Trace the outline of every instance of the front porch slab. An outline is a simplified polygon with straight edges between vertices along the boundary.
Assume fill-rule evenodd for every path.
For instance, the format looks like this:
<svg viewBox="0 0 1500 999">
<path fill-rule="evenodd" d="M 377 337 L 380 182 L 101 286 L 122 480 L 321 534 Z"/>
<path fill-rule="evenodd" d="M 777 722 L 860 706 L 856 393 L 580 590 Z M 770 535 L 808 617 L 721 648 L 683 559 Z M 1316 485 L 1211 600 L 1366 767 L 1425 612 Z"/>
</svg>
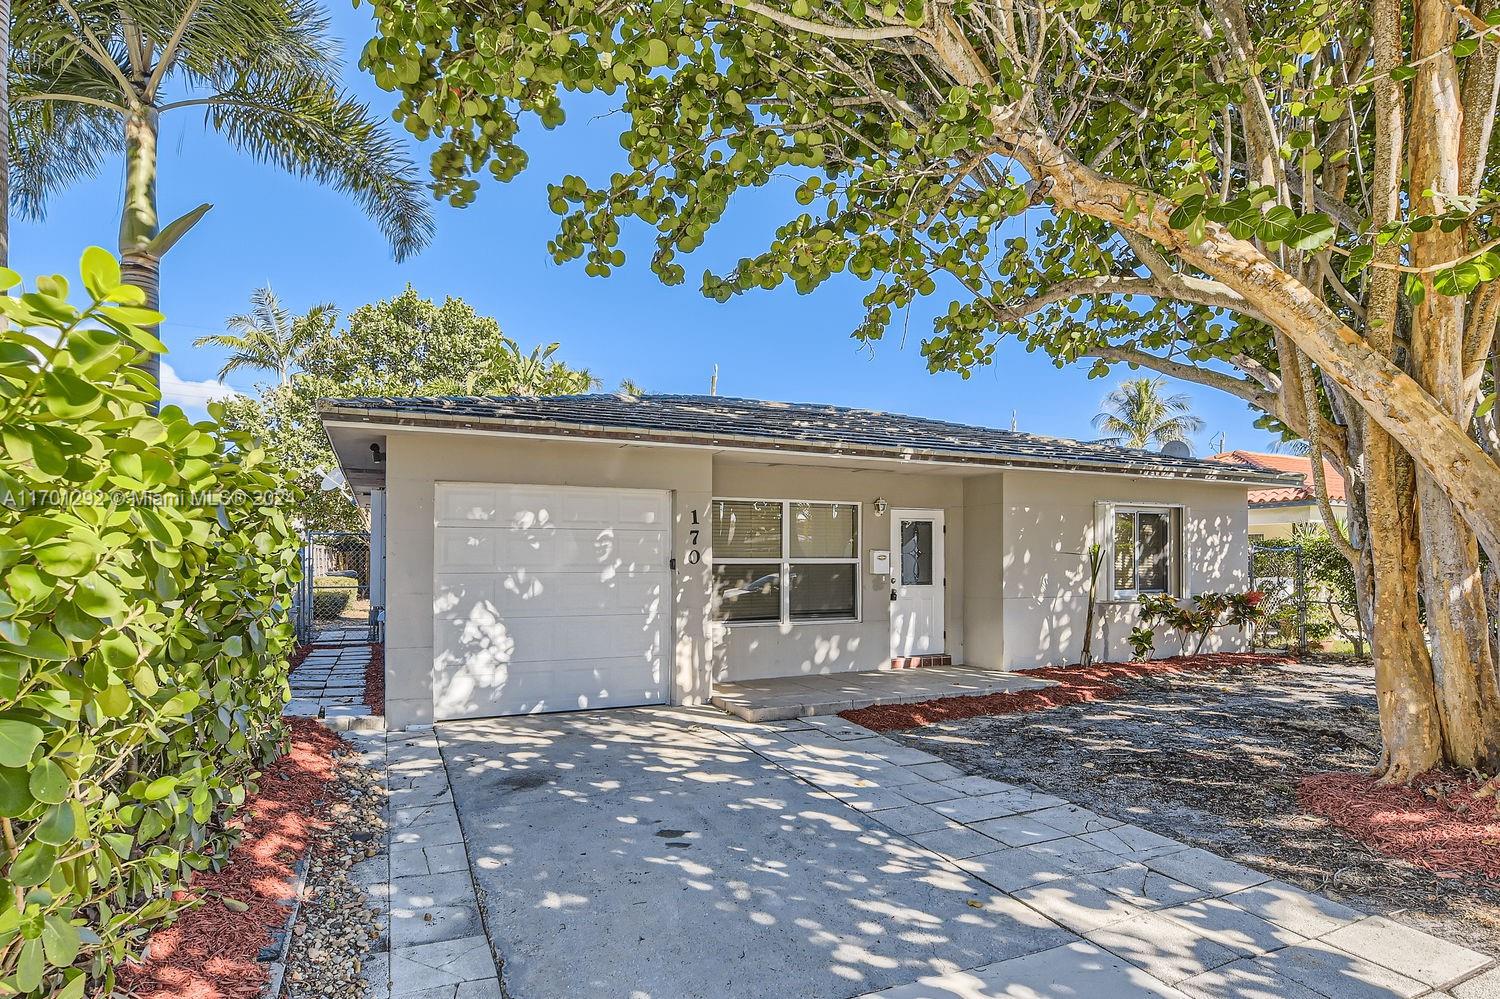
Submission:
<svg viewBox="0 0 1500 999">
<path fill-rule="evenodd" d="M 714 706 L 746 721 L 762 722 L 836 713 L 881 704 L 902 704 L 947 697 L 970 696 L 1026 690 L 1055 685 L 1020 673 L 963 665 L 949 665 L 908 669 L 793 676 L 716 684 L 710 700 Z"/>
</svg>

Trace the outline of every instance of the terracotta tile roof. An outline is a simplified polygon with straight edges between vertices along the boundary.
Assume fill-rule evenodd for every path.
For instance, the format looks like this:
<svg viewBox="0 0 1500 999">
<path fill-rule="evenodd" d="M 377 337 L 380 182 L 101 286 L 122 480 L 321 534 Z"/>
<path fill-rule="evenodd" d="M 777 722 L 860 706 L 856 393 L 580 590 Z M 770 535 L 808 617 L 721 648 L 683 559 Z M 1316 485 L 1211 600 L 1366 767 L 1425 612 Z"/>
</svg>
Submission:
<svg viewBox="0 0 1500 999">
<path fill-rule="evenodd" d="M 1316 490 L 1312 478 L 1311 458 L 1305 456 L 1236 450 L 1213 455 L 1211 459 L 1237 465 L 1252 465 L 1269 471 L 1298 474 L 1304 479 L 1301 487 L 1280 487 L 1249 490 L 1248 498 L 1251 506 L 1265 506 L 1304 502 L 1316 502 Z M 1330 500 L 1336 503 L 1347 501 L 1344 477 L 1325 459 L 1324 469 Z"/>
<path fill-rule="evenodd" d="M 411 423 L 541 434 L 647 440 L 673 439 L 696 447 L 750 446 L 840 454 L 881 454 L 914 461 L 964 461 L 1015 466 L 1065 466 L 1080 469 L 1239 482 L 1273 487 L 1286 477 L 1259 467 L 1187 457 L 881 412 L 824 405 L 772 402 L 716 396 L 591 394 L 547 397 L 364 397 L 320 400 L 322 420 L 396 424 Z"/>
</svg>

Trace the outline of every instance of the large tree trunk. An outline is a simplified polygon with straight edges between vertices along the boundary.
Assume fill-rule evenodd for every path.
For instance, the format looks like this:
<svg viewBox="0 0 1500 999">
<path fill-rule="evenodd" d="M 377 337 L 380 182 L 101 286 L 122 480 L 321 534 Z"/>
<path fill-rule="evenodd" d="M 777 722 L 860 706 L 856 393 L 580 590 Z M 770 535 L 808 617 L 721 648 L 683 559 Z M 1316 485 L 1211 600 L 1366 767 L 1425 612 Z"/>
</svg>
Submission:
<svg viewBox="0 0 1500 999">
<path fill-rule="evenodd" d="M 1462 768 L 1493 772 L 1500 768 L 1500 693 L 1488 633 L 1488 617 L 1475 537 L 1429 471 L 1417 474 L 1417 496 L 1421 534 L 1421 578 L 1426 605 L 1446 761 Z M 1413 85 L 1410 128 L 1410 196 L 1415 213 L 1437 215 L 1447 209 L 1446 196 L 1459 193 L 1462 110 L 1457 62 L 1451 52 L 1458 33 L 1457 15 L 1446 0 L 1420 0 L 1414 5 L 1413 58 L 1418 70 Z M 1468 426 L 1472 411 L 1471 395 L 1465 384 L 1466 298 L 1439 294 L 1428 280 L 1423 299 L 1412 307 L 1411 365 L 1414 378 L 1460 426 Z M 1461 258 L 1467 252 L 1465 227 L 1433 226 L 1411 237 L 1411 262 L 1416 268 L 1429 270 Z"/>
<path fill-rule="evenodd" d="M 125 190 L 119 237 L 119 246 L 123 282 L 139 287 L 145 294 L 147 308 L 159 309 L 160 275 L 159 262 L 150 244 L 159 231 L 156 194 L 158 118 L 154 108 L 127 116 L 124 126 L 125 150 Z M 140 360 L 140 367 L 160 386 L 160 356 L 149 352 Z"/>
<path fill-rule="evenodd" d="M 1370 423 L 1365 438 L 1367 460 L 1366 515 L 1373 579 L 1369 581 L 1373 595 L 1371 648 L 1375 666 L 1378 707 L 1385 749 L 1382 777 L 1391 781 L 1405 781 L 1443 762 L 1443 740 L 1430 660 L 1418 612 L 1417 549 L 1410 487 L 1411 461 L 1384 431 Z"/>
</svg>

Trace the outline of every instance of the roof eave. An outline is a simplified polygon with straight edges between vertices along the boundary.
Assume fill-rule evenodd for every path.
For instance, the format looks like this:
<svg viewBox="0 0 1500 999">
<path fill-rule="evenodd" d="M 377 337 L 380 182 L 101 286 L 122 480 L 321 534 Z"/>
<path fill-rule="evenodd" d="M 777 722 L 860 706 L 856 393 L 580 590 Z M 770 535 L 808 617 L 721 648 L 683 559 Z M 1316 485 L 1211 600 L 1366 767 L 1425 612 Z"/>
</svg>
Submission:
<svg viewBox="0 0 1500 999">
<path fill-rule="evenodd" d="M 1280 473 L 1247 474 L 1241 469 L 1226 465 L 1222 475 L 1208 468 L 1190 470 L 1145 467 L 1128 463 L 1084 460 L 1072 461 L 925 449 L 826 444 L 731 434 L 699 434 L 677 431 L 636 429 L 585 422 L 538 419 L 509 420 L 498 417 L 473 416 L 454 417 L 441 414 L 344 405 L 322 405 L 317 411 L 325 425 L 348 422 L 410 428 L 497 432 L 526 437 L 562 437 L 610 442 L 683 446 L 999 468 L 1022 468 L 1135 475 L 1154 478 L 1186 479 L 1250 487 L 1288 484 L 1291 480 Z"/>
</svg>

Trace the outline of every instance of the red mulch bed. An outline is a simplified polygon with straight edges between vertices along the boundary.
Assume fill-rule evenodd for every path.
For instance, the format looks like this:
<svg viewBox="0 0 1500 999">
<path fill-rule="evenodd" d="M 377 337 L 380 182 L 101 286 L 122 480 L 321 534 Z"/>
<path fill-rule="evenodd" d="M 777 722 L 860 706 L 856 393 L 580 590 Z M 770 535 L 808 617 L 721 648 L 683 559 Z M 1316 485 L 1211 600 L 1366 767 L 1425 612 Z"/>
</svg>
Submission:
<svg viewBox="0 0 1500 999">
<path fill-rule="evenodd" d="M 299 667 L 314 647 L 310 642 L 297 647 L 289 657 L 288 664 L 288 670 L 289 672 Z"/>
<path fill-rule="evenodd" d="M 980 716 L 1035 712 L 1066 705 L 1089 702 L 1117 696 L 1125 691 L 1119 682 L 1156 676 L 1248 666 L 1283 664 L 1295 661 L 1286 657 L 1266 654 L 1222 653 L 1139 662 L 1100 663 L 1089 666 L 1046 667 L 1018 672 L 1026 676 L 1054 682 L 1057 686 L 1014 692 L 943 698 L 907 704 L 878 705 L 839 713 L 842 718 L 875 731 L 901 730 Z"/>
<path fill-rule="evenodd" d="M 314 719 L 289 718 L 290 752 L 266 768 L 257 783 L 259 787 L 236 816 L 245 833 L 222 870 L 198 873 L 177 899 L 202 899 L 201 904 L 183 913 L 174 924 L 151 935 L 148 961 L 119 968 L 118 989 L 142 999 L 256 999 L 267 978 L 266 967 L 257 961 L 257 954 L 272 941 L 272 931 L 283 927 L 289 912 L 282 902 L 291 896 L 294 866 L 326 824 L 321 818 L 335 774 L 334 756 L 344 749 L 340 739 Z M 218 900 L 221 894 L 246 905 L 245 911 L 235 911 Z"/>
<path fill-rule="evenodd" d="M 1500 882 L 1500 814 L 1495 797 L 1476 798 L 1482 783 L 1465 774 L 1439 770 L 1422 775 L 1408 785 L 1379 786 L 1375 778 L 1364 774 L 1331 773 L 1304 777 L 1299 786 L 1299 800 L 1307 810 L 1322 817 L 1376 851 L 1452 879 L 1474 874 Z"/>
<path fill-rule="evenodd" d="M 383 643 L 373 643 L 371 647 L 371 658 L 366 670 L 364 702 L 374 715 L 383 716 L 385 704 L 385 691 L 384 648 Z"/>
</svg>

